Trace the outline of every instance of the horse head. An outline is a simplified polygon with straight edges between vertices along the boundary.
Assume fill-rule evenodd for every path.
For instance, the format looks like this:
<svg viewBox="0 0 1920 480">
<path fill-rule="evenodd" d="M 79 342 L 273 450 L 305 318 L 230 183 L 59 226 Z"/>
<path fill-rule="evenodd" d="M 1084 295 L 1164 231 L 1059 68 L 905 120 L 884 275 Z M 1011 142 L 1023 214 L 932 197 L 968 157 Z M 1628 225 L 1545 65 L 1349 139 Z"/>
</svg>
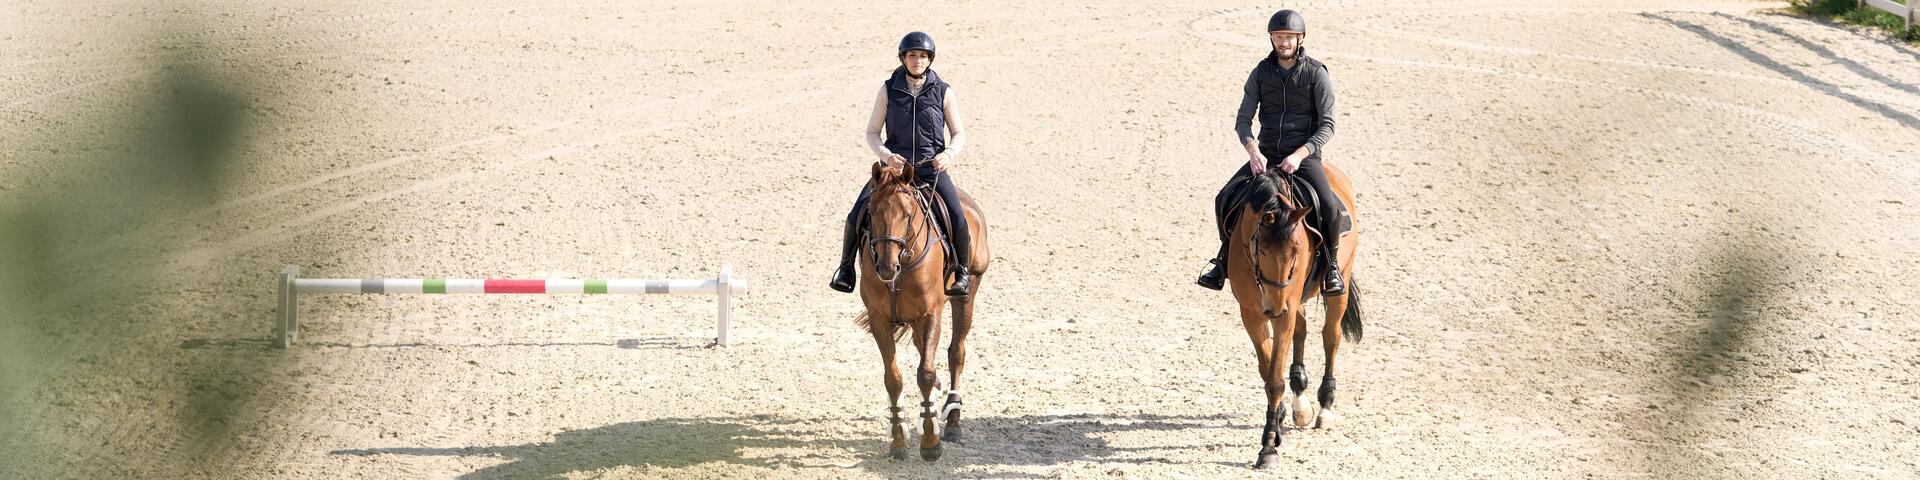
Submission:
<svg viewBox="0 0 1920 480">
<path fill-rule="evenodd" d="M 1245 240 L 1256 287 L 1262 291 L 1264 312 L 1270 317 L 1280 313 L 1274 310 L 1277 304 L 1270 298 L 1286 290 L 1297 280 L 1296 273 L 1305 271 L 1304 263 L 1312 260 L 1307 251 L 1308 240 L 1302 221 L 1311 209 L 1296 200 L 1293 183 L 1283 176 L 1270 173 L 1253 177 L 1254 192 L 1248 199 L 1247 207 L 1255 217 L 1254 224 Z"/>
<path fill-rule="evenodd" d="M 876 161 L 872 167 L 871 194 L 867 211 L 870 233 L 867 249 L 871 252 L 874 269 L 881 282 L 890 284 L 897 280 L 902 271 L 911 267 L 902 267 L 918 256 L 925 256 L 926 250 L 908 242 L 931 235 L 932 227 L 922 209 L 919 195 L 914 189 L 909 179 L 913 178 L 913 168 L 910 164 L 894 167 Z"/>
</svg>

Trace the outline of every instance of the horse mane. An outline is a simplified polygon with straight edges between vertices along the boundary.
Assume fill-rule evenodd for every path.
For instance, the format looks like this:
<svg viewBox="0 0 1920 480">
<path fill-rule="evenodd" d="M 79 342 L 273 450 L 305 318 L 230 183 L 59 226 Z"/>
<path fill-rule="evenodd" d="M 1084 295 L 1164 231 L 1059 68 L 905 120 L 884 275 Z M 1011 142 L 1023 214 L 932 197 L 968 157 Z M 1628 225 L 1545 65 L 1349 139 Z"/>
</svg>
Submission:
<svg viewBox="0 0 1920 480">
<path fill-rule="evenodd" d="M 1269 228 L 1262 240 L 1269 244 L 1281 244 L 1289 239 L 1293 222 L 1290 213 L 1299 208 L 1293 204 L 1291 183 L 1283 176 L 1270 172 L 1254 176 L 1249 179 L 1243 205 L 1250 207 L 1255 215 L 1261 215 L 1267 212 L 1269 208 L 1274 208 L 1280 220 L 1268 225 L 1261 225 Z"/>
</svg>

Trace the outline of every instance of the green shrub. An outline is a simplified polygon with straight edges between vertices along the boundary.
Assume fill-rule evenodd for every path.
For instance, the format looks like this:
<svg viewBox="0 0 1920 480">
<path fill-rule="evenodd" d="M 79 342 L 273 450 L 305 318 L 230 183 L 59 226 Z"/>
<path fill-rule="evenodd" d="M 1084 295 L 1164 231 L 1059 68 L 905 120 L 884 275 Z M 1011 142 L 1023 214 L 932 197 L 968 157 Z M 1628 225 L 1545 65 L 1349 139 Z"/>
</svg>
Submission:
<svg viewBox="0 0 1920 480">
<path fill-rule="evenodd" d="M 1836 20 L 1852 24 L 1876 27 L 1889 32 L 1897 39 L 1908 42 L 1920 42 L 1920 26 L 1905 29 L 1905 21 L 1902 17 L 1871 7 L 1859 7 L 1856 0 L 1791 0 L 1789 9 L 1797 13 Z M 1898 3 L 1907 3 L 1901 0 L 1892 0 Z"/>
<path fill-rule="evenodd" d="M 1801 13 L 1827 17 L 1840 16 L 1856 9 L 1857 0 L 1793 0 L 1790 5 L 1793 10 Z"/>
</svg>

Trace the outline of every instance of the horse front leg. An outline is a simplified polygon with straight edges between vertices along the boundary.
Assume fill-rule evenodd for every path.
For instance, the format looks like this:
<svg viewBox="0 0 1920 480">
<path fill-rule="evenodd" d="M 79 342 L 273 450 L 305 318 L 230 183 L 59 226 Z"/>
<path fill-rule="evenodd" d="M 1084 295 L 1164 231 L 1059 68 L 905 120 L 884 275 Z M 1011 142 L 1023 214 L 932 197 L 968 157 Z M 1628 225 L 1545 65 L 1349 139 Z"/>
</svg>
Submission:
<svg viewBox="0 0 1920 480">
<path fill-rule="evenodd" d="M 936 430 L 938 413 L 931 398 L 934 390 L 938 385 L 936 366 L 937 343 L 940 336 L 939 308 L 935 308 L 931 314 L 914 322 L 915 346 L 921 354 L 917 377 L 922 409 L 921 441 L 920 454 L 925 461 L 936 461 L 943 454 L 943 447 Z"/>
<path fill-rule="evenodd" d="M 1241 314 L 1244 326 L 1254 346 L 1258 370 L 1264 385 L 1265 401 L 1264 417 L 1266 421 L 1259 437 L 1260 448 L 1254 469 L 1268 469 L 1278 462 L 1277 450 L 1281 443 L 1279 423 L 1282 393 L 1285 389 L 1278 372 L 1282 342 L 1272 336 L 1272 323 L 1261 309 L 1243 307 Z"/>
<path fill-rule="evenodd" d="M 907 458 L 907 444 L 904 424 L 906 417 L 904 410 L 899 406 L 899 398 L 904 386 L 903 376 L 896 363 L 896 341 L 890 320 L 875 319 L 870 328 L 880 350 L 884 366 L 883 375 L 889 403 L 890 441 L 888 455 L 892 460 L 903 460 Z"/>
</svg>

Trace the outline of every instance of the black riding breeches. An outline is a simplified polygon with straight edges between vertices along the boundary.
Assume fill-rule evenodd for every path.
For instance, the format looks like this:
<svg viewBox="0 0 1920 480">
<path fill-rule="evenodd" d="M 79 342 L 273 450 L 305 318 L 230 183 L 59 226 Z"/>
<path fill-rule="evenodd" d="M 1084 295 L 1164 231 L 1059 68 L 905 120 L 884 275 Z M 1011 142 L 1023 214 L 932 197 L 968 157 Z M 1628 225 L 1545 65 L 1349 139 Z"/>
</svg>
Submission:
<svg viewBox="0 0 1920 480">
<path fill-rule="evenodd" d="M 1322 160 L 1317 156 L 1311 156 L 1301 162 L 1293 174 L 1307 180 L 1314 188 L 1324 207 L 1315 210 L 1315 224 L 1325 236 L 1330 237 L 1339 234 L 1339 225 L 1345 211 L 1345 205 L 1332 190 L 1327 180 Z M 1226 253 L 1228 234 L 1232 226 L 1227 224 L 1238 205 L 1229 205 L 1234 195 L 1252 175 L 1249 165 L 1243 164 L 1215 197 L 1215 218 L 1221 246 L 1216 259 L 1224 259 Z M 1279 159 L 1271 162 L 1267 170 L 1278 172 Z M 1329 241 L 1337 245 L 1337 238 Z"/>
</svg>

